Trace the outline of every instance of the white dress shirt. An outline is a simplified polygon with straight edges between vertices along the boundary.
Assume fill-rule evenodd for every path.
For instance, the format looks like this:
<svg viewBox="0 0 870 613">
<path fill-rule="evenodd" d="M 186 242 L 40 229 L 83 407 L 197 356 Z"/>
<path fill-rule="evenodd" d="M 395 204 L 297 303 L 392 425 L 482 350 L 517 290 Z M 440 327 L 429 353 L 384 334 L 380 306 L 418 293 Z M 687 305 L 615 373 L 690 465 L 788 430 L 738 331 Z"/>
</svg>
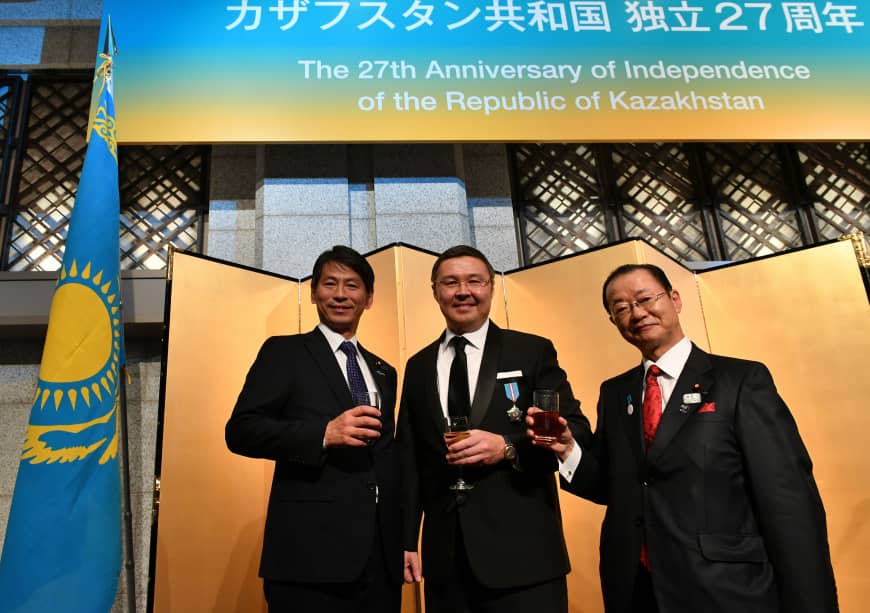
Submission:
<svg viewBox="0 0 870 613">
<path fill-rule="evenodd" d="M 488 318 L 481 327 L 470 333 L 462 334 L 468 341 L 465 350 L 467 359 L 469 394 L 471 403 L 473 403 L 482 360 L 483 352 L 489 325 Z M 439 346 L 437 360 L 437 379 L 439 398 L 443 414 L 446 418 L 448 414 L 448 391 L 450 370 L 455 353 L 454 348 L 450 344 L 451 339 L 457 335 L 447 329 L 443 340 Z"/>
<path fill-rule="evenodd" d="M 317 327 L 325 337 L 337 361 L 344 376 L 349 388 L 349 382 L 347 372 L 347 355 L 340 349 L 340 345 L 346 340 L 349 340 L 357 347 L 358 363 L 367 387 L 368 391 L 379 391 L 366 362 L 359 351 L 356 335 L 349 339 L 334 331 L 321 322 Z"/>
</svg>

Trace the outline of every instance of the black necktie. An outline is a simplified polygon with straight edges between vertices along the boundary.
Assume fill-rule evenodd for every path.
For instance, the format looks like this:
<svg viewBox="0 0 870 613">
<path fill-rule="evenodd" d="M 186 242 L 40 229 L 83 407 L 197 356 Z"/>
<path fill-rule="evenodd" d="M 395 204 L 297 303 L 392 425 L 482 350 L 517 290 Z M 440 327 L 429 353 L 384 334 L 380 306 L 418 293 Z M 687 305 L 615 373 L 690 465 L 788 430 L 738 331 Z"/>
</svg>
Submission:
<svg viewBox="0 0 870 613">
<path fill-rule="evenodd" d="M 369 404 L 363 401 L 368 390 L 366 383 L 357 360 L 357 351 L 355 345 L 349 341 L 345 341 L 341 343 L 340 348 L 347 356 L 347 361 L 346 365 L 348 381 L 351 394 L 353 399 L 356 404 Z"/>
<path fill-rule="evenodd" d="M 453 416 L 468 416 L 470 412 L 470 397 L 468 383 L 468 372 L 465 348 L 469 341 L 461 336 L 455 336 L 450 342 L 454 349 L 455 354 L 450 368 L 448 394 L 448 415 Z"/>
</svg>

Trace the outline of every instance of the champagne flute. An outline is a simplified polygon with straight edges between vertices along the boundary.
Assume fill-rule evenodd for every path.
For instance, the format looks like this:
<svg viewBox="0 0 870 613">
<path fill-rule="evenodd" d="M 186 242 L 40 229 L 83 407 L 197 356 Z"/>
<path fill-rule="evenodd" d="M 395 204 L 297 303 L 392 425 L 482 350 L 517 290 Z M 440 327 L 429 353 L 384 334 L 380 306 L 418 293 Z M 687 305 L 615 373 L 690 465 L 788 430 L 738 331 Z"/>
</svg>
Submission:
<svg viewBox="0 0 870 613">
<path fill-rule="evenodd" d="M 380 413 L 380 406 L 381 408 L 380 399 L 381 401 L 380 394 L 376 391 L 368 391 L 364 392 L 356 392 L 353 396 L 354 404 L 360 406 L 370 406 L 376 408 Z M 373 438 L 366 438 L 365 440 L 368 445 L 373 445 L 377 439 Z"/>
<path fill-rule="evenodd" d="M 469 418 L 466 416 L 449 416 L 445 418 L 445 423 L 444 442 L 448 446 L 453 443 L 464 439 L 470 436 L 469 428 L 470 428 Z M 457 466 L 458 475 L 456 482 L 449 486 L 449 489 L 456 491 L 465 491 L 473 489 L 473 485 L 465 482 L 462 473 L 462 466 Z"/>
</svg>

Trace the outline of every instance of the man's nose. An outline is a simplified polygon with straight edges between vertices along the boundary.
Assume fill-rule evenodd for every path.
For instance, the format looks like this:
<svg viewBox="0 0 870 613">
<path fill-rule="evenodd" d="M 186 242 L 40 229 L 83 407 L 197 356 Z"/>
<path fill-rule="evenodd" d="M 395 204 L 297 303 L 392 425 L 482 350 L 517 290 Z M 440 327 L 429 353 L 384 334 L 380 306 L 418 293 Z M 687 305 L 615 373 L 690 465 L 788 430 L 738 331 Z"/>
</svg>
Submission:
<svg viewBox="0 0 870 613">
<path fill-rule="evenodd" d="M 630 312 L 630 318 L 632 321 L 639 320 L 645 317 L 649 312 L 647 308 L 637 302 L 633 302 L 629 304 Z"/>
</svg>

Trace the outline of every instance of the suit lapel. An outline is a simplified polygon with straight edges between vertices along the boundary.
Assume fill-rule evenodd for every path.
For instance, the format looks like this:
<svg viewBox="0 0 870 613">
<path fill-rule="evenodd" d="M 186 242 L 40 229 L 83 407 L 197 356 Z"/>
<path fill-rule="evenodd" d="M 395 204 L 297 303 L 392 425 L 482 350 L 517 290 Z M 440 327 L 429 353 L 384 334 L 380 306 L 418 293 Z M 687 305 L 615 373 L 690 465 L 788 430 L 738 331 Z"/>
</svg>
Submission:
<svg viewBox="0 0 870 613">
<path fill-rule="evenodd" d="M 498 364 L 501 351 L 502 331 L 494 323 L 490 322 L 484 346 L 482 359 L 470 415 L 470 423 L 473 427 L 481 423 L 491 403 L 498 370 Z"/>
<path fill-rule="evenodd" d="M 368 351 L 358 342 L 357 347 L 360 354 L 363 358 L 374 380 L 378 392 L 381 396 L 381 403 L 382 407 L 391 406 L 395 399 L 386 395 L 392 392 L 387 382 L 386 374 L 379 359 L 375 355 Z"/>
<path fill-rule="evenodd" d="M 389 384 L 384 366 L 379 358 L 364 348 L 361 344 L 357 342 L 358 351 L 368 368 L 381 399 L 380 405 L 382 426 L 381 435 L 374 444 L 368 447 L 369 453 L 373 453 L 375 448 L 380 448 L 386 442 L 392 440 L 394 434 L 395 416 L 394 418 L 395 400 L 393 396 L 393 387 Z"/>
<path fill-rule="evenodd" d="M 416 392 L 422 395 L 429 417 L 435 424 L 439 436 L 445 431 L 444 414 L 441 406 L 438 385 L 437 358 L 440 345 L 444 337 L 443 333 L 438 339 L 423 350 L 421 370 L 426 374 L 423 383 L 423 389 Z"/>
<path fill-rule="evenodd" d="M 699 389 L 709 390 L 712 383 L 712 368 L 708 355 L 693 345 L 691 353 L 671 395 L 648 454 L 649 461 L 654 461 L 667 447 L 692 413 L 698 408 L 699 404 L 683 404 L 683 395 L 695 391 L 697 385 Z"/>
<path fill-rule="evenodd" d="M 645 462 L 645 454 L 642 429 L 642 393 L 643 367 L 641 365 L 627 373 L 625 384 L 621 387 L 618 408 L 623 417 L 624 430 L 629 446 L 634 454 L 638 466 L 643 466 Z"/>
<path fill-rule="evenodd" d="M 335 396 L 339 406 L 348 408 L 353 406 L 349 388 L 336 359 L 326 339 L 320 331 L 316 329 L 305 336 L 305 343 L 315 363 L 327 381 L 327 386 Z"/>
</svg>

